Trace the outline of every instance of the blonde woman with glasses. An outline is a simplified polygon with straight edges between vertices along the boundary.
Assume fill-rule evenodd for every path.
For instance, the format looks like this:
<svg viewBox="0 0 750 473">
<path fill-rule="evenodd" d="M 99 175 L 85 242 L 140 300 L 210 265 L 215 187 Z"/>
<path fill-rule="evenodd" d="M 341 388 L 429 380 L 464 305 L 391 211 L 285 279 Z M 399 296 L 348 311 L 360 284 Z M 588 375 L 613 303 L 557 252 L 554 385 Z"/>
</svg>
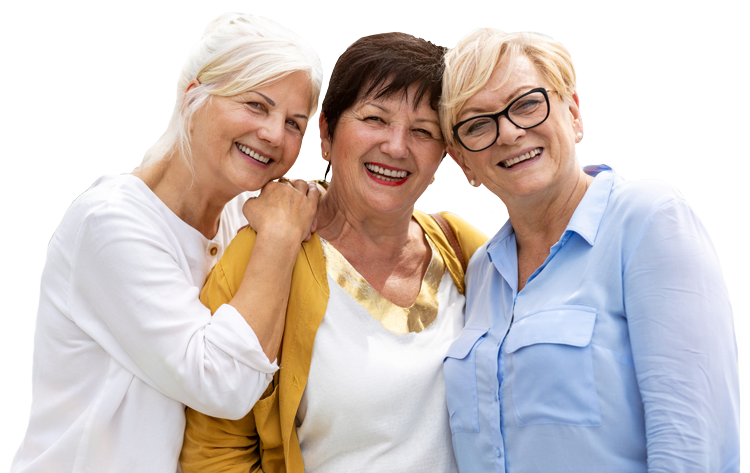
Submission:
<svg viewBox="0 0 750 473">
<path fill-rule="evenodd" d="M 681 195 L 667 184 L 654 181 L 625 181 L 606 166 L 580 167 L 575 150 L 585 133 L 570 53 L 561 45 L 544 35 L 483 29 L 466 36 L 446 57 L 441 123 L 449 151 L 473 186 L 486 185 L 507 207 L 510 221 L 474 255 L 467 272 L 466 326 L 451 346 L 443 365 L 454 452 L 460 472 L 737 472 L 739 468 L 739 399 L 737 355 L 731 307 L 716 254 L 703 225 Z"/>
</svg>

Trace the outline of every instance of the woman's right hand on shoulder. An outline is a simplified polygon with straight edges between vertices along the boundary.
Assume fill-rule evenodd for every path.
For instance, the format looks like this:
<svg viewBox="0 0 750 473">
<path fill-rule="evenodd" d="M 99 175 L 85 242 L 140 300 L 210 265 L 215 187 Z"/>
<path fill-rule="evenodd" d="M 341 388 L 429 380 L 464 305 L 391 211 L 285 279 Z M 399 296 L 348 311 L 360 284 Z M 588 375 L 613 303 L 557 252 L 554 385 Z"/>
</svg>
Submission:
<svg viewBox="0 0 750 473">
<path fill-rule="evenodd" d="M 303 241 L 307 241 L 315 230 L 316 224 L 315 219 L 320 192 L 316 185 L 302 180 L 289 181 L 285 180 L 281 182 L 271 181 L 262 188 L 261 193 L 257 198 L 251 198 L 244 204 L 243 213 L 249 224 L 258 234 L 265 234 L 272 237 L 280 242 L 285 240 L 296 245 Z"/>
</svg>

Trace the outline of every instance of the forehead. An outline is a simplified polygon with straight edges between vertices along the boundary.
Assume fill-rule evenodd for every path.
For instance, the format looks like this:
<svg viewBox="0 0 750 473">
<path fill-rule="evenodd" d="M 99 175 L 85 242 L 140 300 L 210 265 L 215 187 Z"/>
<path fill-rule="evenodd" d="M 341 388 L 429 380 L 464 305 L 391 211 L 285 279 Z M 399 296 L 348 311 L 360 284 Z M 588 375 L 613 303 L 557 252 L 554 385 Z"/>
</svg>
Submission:
<svg viewBox="0 0 750 473">
<path fill-rule="evenodd" d="M 466 101 L 459 114 L 459 120 L 468 115 L 479 113 L 500 111 L 512 99 L 532 88 L 550 86 L 539 71 L 526 56 L 518 55 L 511 64 L 507 59 L 503 61 L 496 67 L 487 83 L 479 92 Z"/>
<path fill-rule="evenodd" d="M 406 89 L 394 90 L 385 95 L 378 97 L 381 92 L 387 88 L 387 84 L 373 90 L 369 95 L 365 96 L 364 93 L 368 88 L 364 87 L 358 99 L 353 108 L 357 108 L 369 104 L 375 105 L 395 111 L 405 106 L 410 112 L 414 112 L 421 115 L 426 114 L 431 114 L 437 117 L 437 111 L 430 106 L 430 101 L 428 93 L 423 94 L 418 104 L 414 102 L 417 92 L 419 88 L 419 84 L 412 84 Z"/>
</svg>

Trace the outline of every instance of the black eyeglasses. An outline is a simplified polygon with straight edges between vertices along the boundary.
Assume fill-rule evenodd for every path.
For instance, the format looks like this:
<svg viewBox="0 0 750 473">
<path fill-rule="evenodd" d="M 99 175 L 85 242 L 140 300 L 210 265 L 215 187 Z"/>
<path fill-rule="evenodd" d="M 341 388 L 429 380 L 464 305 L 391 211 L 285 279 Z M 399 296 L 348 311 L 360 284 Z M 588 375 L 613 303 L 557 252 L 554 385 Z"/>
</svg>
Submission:
<svg viewBox="0 0 750 473">
<path fill-rule="evenodd" d="M 537 126 L 544 122 L 549 116 L 549 100 L 546 88 L 535 88 L 513 100 L 503 111 L 493 114 L 476 116 L 460 122 L 453 127 L 453 134 L 462 146 L 471 152 L 478 152 L 488 148 L 497 141 L 499 134 L 499 117 L 504 116 L 515 126 L 522 129 L 529 129 Z"/>
</svg>

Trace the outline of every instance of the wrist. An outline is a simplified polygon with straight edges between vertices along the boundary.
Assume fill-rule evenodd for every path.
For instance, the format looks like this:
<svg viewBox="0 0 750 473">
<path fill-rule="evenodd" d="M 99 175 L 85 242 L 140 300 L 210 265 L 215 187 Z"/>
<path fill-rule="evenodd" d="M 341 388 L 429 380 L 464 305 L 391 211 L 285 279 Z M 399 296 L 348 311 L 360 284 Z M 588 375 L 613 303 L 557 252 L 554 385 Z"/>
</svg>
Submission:
<svg viewBox="0 0 750 473">
<path fill-rule="evenodd" d="M 255 247 L 259 245 L 272 247 L 278 251 L 287 251 L 296 253 L 299 249 L 302 240 L 303 239 L 292 232 L 285 231 L 278 229 L 268 229 L 264 231 L 257 232 L 256 242 Z"/>
</svg>

